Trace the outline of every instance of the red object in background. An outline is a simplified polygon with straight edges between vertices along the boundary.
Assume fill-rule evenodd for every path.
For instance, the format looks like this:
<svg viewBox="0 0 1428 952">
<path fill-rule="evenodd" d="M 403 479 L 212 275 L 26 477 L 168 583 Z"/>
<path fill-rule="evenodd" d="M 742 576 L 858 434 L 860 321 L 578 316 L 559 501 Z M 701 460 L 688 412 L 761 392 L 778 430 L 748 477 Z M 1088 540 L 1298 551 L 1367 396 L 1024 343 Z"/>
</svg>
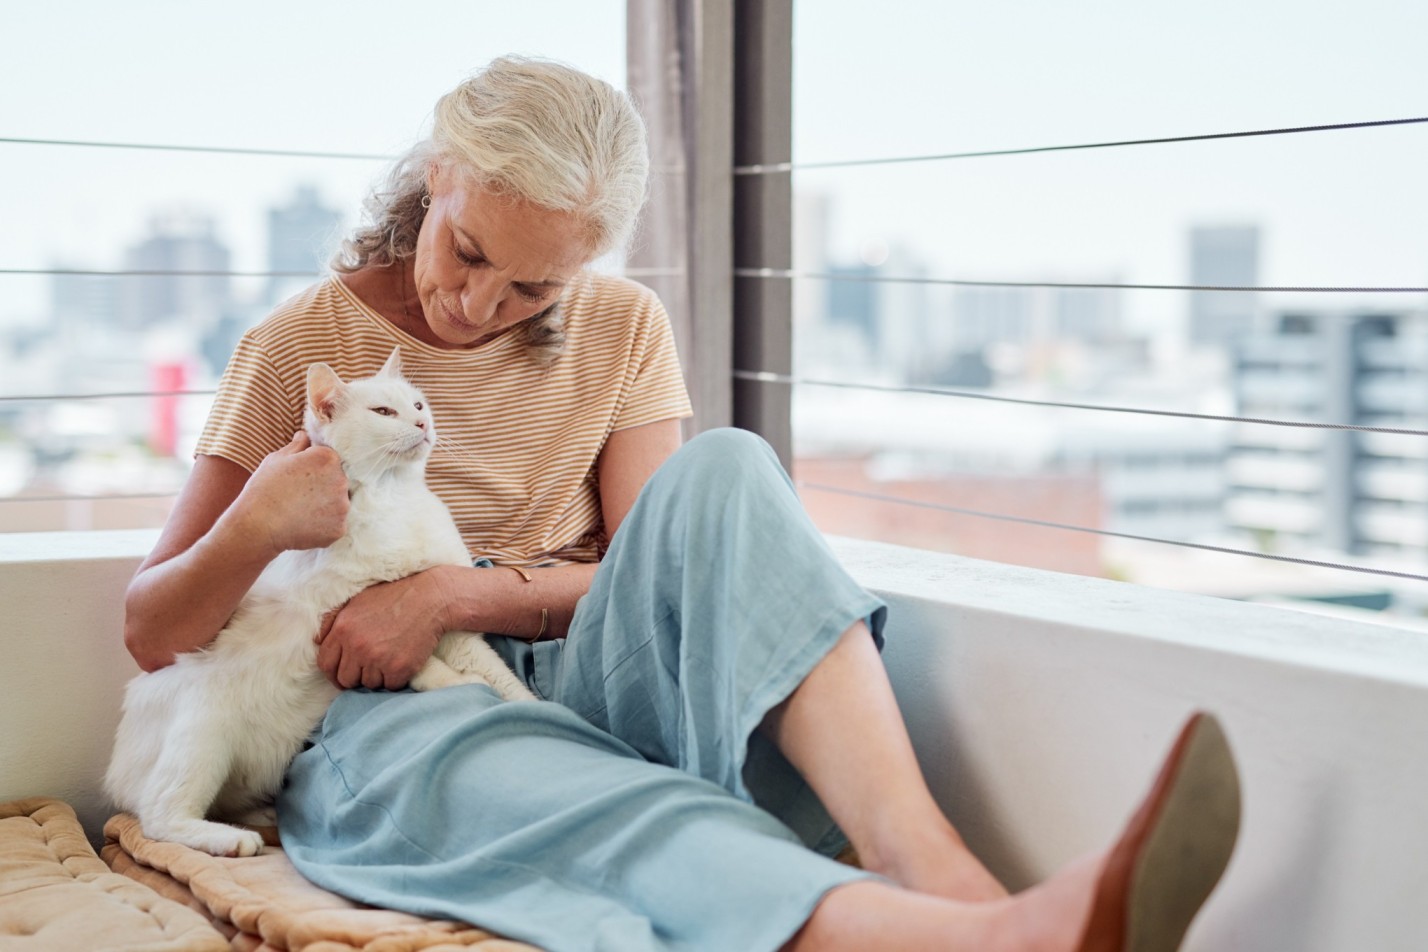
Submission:
<svg viewBox="0 0 1428 952">
<path fill-rule="evenodd" d="M 175 455 L 178 433 L 178 408 L 180 397 L 171 394 L 184 390 L 186 382 L 186 365 L 178 361 L 153 364 L 150 369 L 151 390 L 160 394 L 152 399 L 152 415 L 150 431 L 150 447 L 157 455 L 170 456 Z"/>
</svg>

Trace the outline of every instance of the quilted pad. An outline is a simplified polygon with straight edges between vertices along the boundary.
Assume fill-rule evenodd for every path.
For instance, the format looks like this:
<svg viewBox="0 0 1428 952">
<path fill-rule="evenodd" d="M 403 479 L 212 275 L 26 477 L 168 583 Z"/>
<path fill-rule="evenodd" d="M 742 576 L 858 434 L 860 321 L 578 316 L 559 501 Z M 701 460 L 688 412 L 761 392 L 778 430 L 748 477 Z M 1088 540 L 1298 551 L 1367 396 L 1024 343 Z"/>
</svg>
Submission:
<svg viewBox="0 0 1428 952">
<path fill-rule="evenodd" d="M 230 937 L 232 949 L 242 952 L 417 952 L 539 952 L 530 945 L 507 940 L 460 922 L 432 920 L 394 911 L 361 906 L 310 883 L 294 868 L 280 847 L 269 845 L 258 856 L 239 858 L 217 857 L 177 844 L 147 839 L 134 817 L 121 813 L 106 823 L 103 856 L 113 869 L 171 899 L 205 912 L 214 926 Z"/>
<path fill-rule="evenodd" d="M 115 952 L 226 952 L 231 946 L 202 915 L 126 877 L 112 872 L 93 851 L 71 806 L 52 798 L 29 798 L 0 805 L 0 949 L 4 952 L 54 952 L 58 950 L 106 949 Z"/>
</svg>

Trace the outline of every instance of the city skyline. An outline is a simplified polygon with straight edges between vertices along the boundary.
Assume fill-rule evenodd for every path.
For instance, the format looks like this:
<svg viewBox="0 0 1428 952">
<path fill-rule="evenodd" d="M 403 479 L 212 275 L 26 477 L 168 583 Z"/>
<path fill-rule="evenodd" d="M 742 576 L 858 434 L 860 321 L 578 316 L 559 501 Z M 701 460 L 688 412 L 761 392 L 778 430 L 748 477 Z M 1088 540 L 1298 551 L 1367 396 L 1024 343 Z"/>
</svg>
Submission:
<svg viewBox="0 0 1428 952">
<path fill-rule="evenodd" d="M 1268 0 L 1249 9 L 1220 0 L 1190 9 L 1148 8 L 1125 0 L 1074 10 L 1045 0 L 967 10 L 934 3 L 893 0 L 871 18 L 860 3 L 805 0 L 794 5 L 794 158 L 806 162 L 1052 145 L 1410 117 L 1424 111 L 1417 100 L 1428 70 L 1412 43 L 1428 26 L 1428 8 L 1401 0 L 1337 3 L 1311 12 Z M 1189 227 L 1256 223 L 1264 232 L 1264 284 L 1428 286 L 1428 190 L 1420 187 L 1417 157 L 1428 153 L 1428 126 L 796 172 L 798 190 L 836 194 L 835 248 L 847 258 L 870 241 L 919 247 L 932 277 L 980 280 L 1073 280 L 1082 274 L 1113 275 L 1127 283 L 1178 283 Z M 419 3 L 407 19 L 481 27 L 468 39 L 463 30 L 371 29 L 367 6 L 317 2 L 299 9 L 260 4 L 240 23 L 211 12 L 153 3 L 73 17 L 77 4 L 24 8 L 20 24 L 33 39 L 0 64 L 0 78 L 26 94 L 7 106 L 6 136 L 396 154 L 417 137 L 434 98 L 490 56 L 511 50 L 554 55 L 620 84 L 624 76 L 624 4 L 544 0 L 513 11 L 451 3 Z M 113 250 L 134 239 L 141 199 L 170 208 L 198 207 L 215 216 L 239 270 L 263 270 L 261 213 L 300 180 L 316 182 L 325 199 L 354 218 L 383 160 L 298 159 L 0 144 L 10 183 L 0 186 L 0 207 L 25 227 L 0 232 L 0 267 L 43 268 L 75 257 L 114 267 Z M 1182 333 L 1186 309 L 1173 292 L 1130 292 L 1126 319 L 1155 332 Z M 37 319 L 41 293 L 35 278 L 7 276 L 0 323 Z M 363 56 L 381 49 L 405 65 L 345 96 L 319 77 L 353 75 Z M 252 73 L 247 53 L 264 60 L 261 82 L 233 82 Z"/>
</svg>

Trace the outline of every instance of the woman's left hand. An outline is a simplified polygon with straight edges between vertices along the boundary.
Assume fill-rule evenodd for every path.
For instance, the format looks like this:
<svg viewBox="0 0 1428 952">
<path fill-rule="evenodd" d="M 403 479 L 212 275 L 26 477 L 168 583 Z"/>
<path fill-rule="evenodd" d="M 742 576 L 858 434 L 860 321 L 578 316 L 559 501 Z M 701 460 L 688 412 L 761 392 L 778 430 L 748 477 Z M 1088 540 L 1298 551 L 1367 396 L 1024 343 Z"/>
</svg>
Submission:
<svg viewBox="0 0 1428 952">
<path fill-rule="evenodd" d="M 365 589 L 325 618 L 315 640 L 318 644 L 317 665 L 330 681 L 341 688 L 399 689 L 405 686 L 427 660 L 447 629 L 442 610 L 447 601 L 437 568 L 391 582 L 381 583 Z"/>
</svg>

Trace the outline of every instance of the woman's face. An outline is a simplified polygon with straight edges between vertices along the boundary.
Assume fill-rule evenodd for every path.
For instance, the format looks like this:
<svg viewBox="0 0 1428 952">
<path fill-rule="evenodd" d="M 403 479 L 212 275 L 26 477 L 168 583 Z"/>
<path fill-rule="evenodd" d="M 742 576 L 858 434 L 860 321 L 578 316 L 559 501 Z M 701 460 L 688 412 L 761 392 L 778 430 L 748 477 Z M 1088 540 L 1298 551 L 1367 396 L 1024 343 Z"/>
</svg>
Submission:
<svg viewBox="0 0 1428 952">
<path fill-rule="evenodd" d="M 463 181 L 460 176 L 436 168 L 430 178 L 431 204 L 419 233 L 414 261 L 414 286 L 434 345 L 451 348 L 471 347 L 491 339 L 513 325 L 542 312 L 558 300 L 566 283 L 589 261 L 589 250 L 579 222 L 571 213 L 553 211 L 501 196 Z"/>
</svg>

